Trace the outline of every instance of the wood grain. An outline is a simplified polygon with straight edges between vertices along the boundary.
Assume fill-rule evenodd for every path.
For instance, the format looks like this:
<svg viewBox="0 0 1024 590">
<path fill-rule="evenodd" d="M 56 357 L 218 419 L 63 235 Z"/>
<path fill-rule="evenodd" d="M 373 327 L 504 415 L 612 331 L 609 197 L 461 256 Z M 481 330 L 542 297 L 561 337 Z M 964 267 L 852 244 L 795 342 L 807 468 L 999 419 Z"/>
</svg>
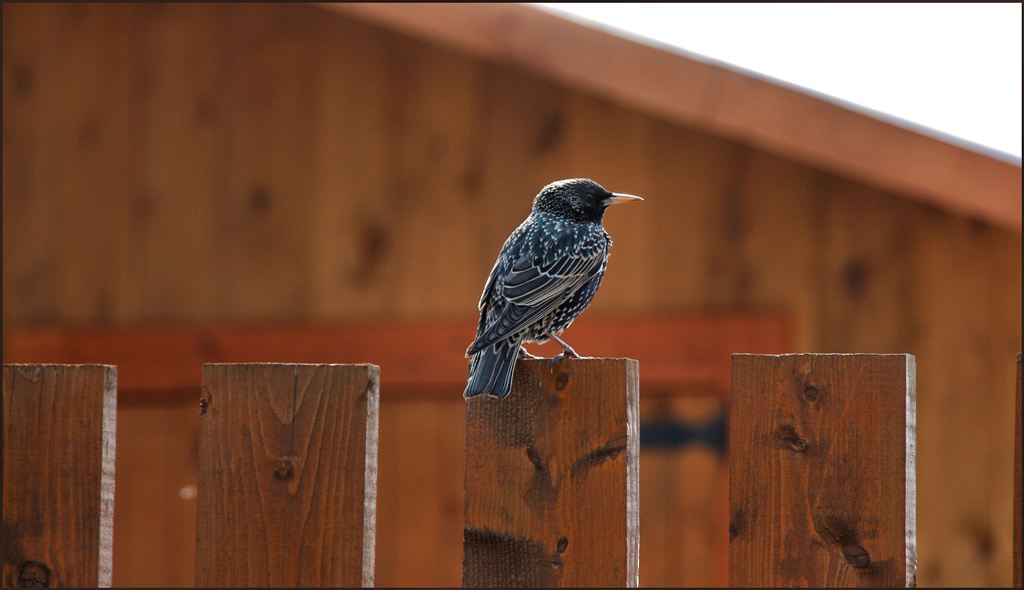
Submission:
<svg viewBox="0 0 1024 590">
<path fill-rule="evenodd" d="M 309 116 L 317 105 L 316 45 L 306 41 L 309 21 L 307 12 L 282 5 L 264 4 L 242 9 L 228 6 L 218 7 L 226 24 L 212 49 L 224 59 L 217 93 L 227 106 L 220 111 L 223 139 L 232 149 L 219 169 L 224 189 L 210 204 L 215 210 L 217 245 L 213 250 L 219 274 L 211 287 L 221 301 L 234 301 L 229 317 L 249 317 L 265 315 L 289 302 L 300 302 L 305 308 L 310 298 L 307 282 L 312 261 L 308 254 L 314 233 L 309 230 L 315 119 Z M 266 268 L 276 268 L 281 280 L 267 281 Z"/>
<path fill-rule="evenodd" d="M 105 365 L 3 365 L 3 396 L 0 414 L 2 445 L 0 452 L 0 554 L 3 586 L 104 587 L 111 586 L 116 416 L 116 367 Z"/>
<path fill-rule="evenodd" d="M 544 360 L 519 361 L 511 395 L 503 400 L 482 396 L 467 401 L 466 431 L 465 514 L 463 582 L 464 587 L 574 587 L 634 587 L 638 585 L 639 513 L 638 362 L 630 359 L 585 359 L 550 363 Z"/>
<path fill-rule="evenodd" d="M 411 6 L 365 3 L 336 4 L 324 2 L 324 7 L 443 44 L 485 59 L 513 63 L 546 78 L 659 117 L 756 146 L 813 166 L 899 191 L 920 200 L 976 216 L 1008 228 L 1020 231 L 1021 166 L 940 140 L 771 81 L 629 39 L 526 6 L 512 5 L 426 4 Z"/>
<path fill-rule="evenodd" d="M 369 365 L 206 364 L 205 368 L 199 432 L 199 466 L 196 586 L 373 586 L 379 368 Z"/>
<path fill-rule="evenodd" d="M 885 352 L 913 351 L 917 360 L 920 396 L 918 442 L 919 456 L 919 583 L 923 586 L 969 587 L 974 586 L 1008 587 L 1012 584 L 1013 454 L 1013 422 L 1016 367 L 1013 362 L 1021 346 L 1021 237 L 990 233 L 965 220 L 943 219 L 940 215 L 914 216 L 901 226 L 909 257 L 900 264 L 893 255 L 869 264 L 904 269 L 902 286 L 892 285 L 889 297 L 905 299 L 900 341 L 892 341 L 882 350 L 870 344 L 887 339 L 888 327 L 859 319 L 857 350 Z M 988 305 L 975 305 L 978 289 L 985 289 Z M 838 325 L 832 344 L 844 333 Z M 873 334 L 872 323 L 885 332 Z M 877 280 L 871 272 L 865 286 Z"/>
<path fill-rule="evenodd" d="M 806 354 L 802 355 L 735 355 L 733 359 L 733 390 L 730 413 L 730 585 L 734 587 L 902 587 L 915 585 L 915 368 L 913 355 Z"/>
<path fill-rule="evenodd" d="M 1018 353 L 1017 366 L 1015 445 L 1014 509 L 1014 524 L 1013 543 L 1014 553 L 1013 562 L 1014 566 L 1013 581 L 1014 587 L 1022 588 L 1022 562 L 1024 562 L 1024 548 L 1022 548 L 1022 537 L 1024 533 L 1022 529 L 1022 490 L 1022 455 L 1022 407 L 1022 356 Z"/>
<path fill-rule="evenodd" d="M 1013 572 L 1013 412 L 1014 364 L 1021 342 L 1021 234 L 913 200 L 893 183 L 871 183 L 665 117 L 549 78 L 518 62 L 478 59 L 386 26 L 313 7 L 167 3 L 143 4 L 6 3 L 3 8 L 3 316 L 5 361 L 20 327 L 123 326 L 324 325 L 329 333 L 309 344 L 343 351 L 346 338 L 374 355 L 312 357 L 299 336 L 237 334 L 259 343 L 260 356 L 230 357 L 231 340 L 180 337 L 163 329 L 130 341 L 137 352 L 130 358 L 105 339 L 57 340 L 77 361 L 118 363 L 120 384 L 155 378 L 172 389 L 120 388 L 120 394 L 154 402 L 175 387 L 199 389 L 202 361 L 380 362 L 388 391 L 409 399 L 448 392 L 466 374 L 462 356 L 482 284 L 506 235 L 526 216 L 535 191 L 553 179 L 582 174 L 648 199 L 635 209 L 611 212 L 606 223 L 616 243 L 601 292 L 566 337 L 586 355 L 638 357 L 644 364 L 644 397 L 652 397 L 657 364 L 690 383 L 704 375 L 723 398 L 728 394 L 728 352 L 829 351 L 914 352 L 919 364 L 920 402 L 920 554 L 919 582 L 927 586 L 1010 586 Z M 735 347 L 687 334 L 680 349 L 608 335 L 609 350 L 590 349 L 584 330 L 606 330 L 599 317 L 656 317 L 735 311 L 781 312 L 791 321 L 793 341 L 775 350 Z M 462 322 L 468 331 L 406 350 L 429 360 L 446 345 L 460 352 L 445 358 L 444 381 L 421 386 L 414 362 L 387 365 L 388 339 L 371 346 L 333 325 L 386 323 L 392 320 Z M 779 126 L 798 125 L 816 141 L 854 138 L 864 130 L 851 121 L 835 121 L 842 133 L 823 133 L 800 108 L 723 79 L 729 120 L 780 114 Z M 925 175 L 961 196 L 977 196 L 977 177 L 940 156 L 917 157 L 888 141 L 870 147 L 886 166 L 928 165 Z M 436 273 L 426 285 L 417 267 L 427 248 L 439 254 L 424 266 Z M 454 233 L 425 243 L 453 215 Z M 269 162 L 245 142 L 258 142 L 281 160 Z M 454 32 L 488 39 L 486 29 L 449 27 Z M 69 362 L 27 355 L 20 362 Z M 744 112 L 744 100 L 758 101 L 758 110 Z M 694 370 L 713 359 L 718 368 Z M 625 68 L 646 74 L 627 58 Z"/>
<path fill-rule="evenodd" d="M 121 25 L 131 28 L 131 83 L 135 99 L 119 116 L 131 126 L 131 167 L 120 172 L 121 183 L 129 190 L 121 240 L 125 248 L 119 259 L 115 317 L 154 317 L 157 308 L 161 317 L 182 317 L 197 309 L 208 308 L 217 301 L 224 275 L 219 256 L 207 256 L 222 247 L 222 240 L 233 241 L 233 237 L 218 227 L 219 201 L 227 195 L 224 162 L 227 116 L 235 96 L 226 92 L 226 55 L 220 43 L 225 21 L 222 8 L 193 5 L 176 8 L 152 4 L 129 7 L 129 17 Z M 195 283 L 218 285 L 214 288 L 195 289 Z M 192 367 L 198 379 L 199 363 Z M 261 291 L 250 290 L 253 297 Z"/>
<path fill-rule="evenodd" d="M 122 440 L 130 441 L 119 468 L 123 491 L 118 497 L 131 521 L 119 521 L 116 584 L 131 586 L 181 586 L 194 581 L 194 541 L 181 542 L 194 527 L 195 500 L 178 496 L 181 490 L 194 483 L 194 418 L 202 361 L 282 358 L 293 361 L 342 359 L 379 361 L 386 371 L 381 412 L 386 428 L 381 432 L 377 538 L 388 551 L 377 554 L 376 582 L 383 586 L 454 586 L 460 583 L 463 527 L 463 432 L 444 425 L 465 422 L 463 399 L 450 393 L 461 390 L 465 376 L 464 359 L 458 358 L 458 374 L 444 369 L 456 359 L 445 350 L 461 350 L 463 335 L 473 329 L 467 322 L 448 321 L 358 322 L 321 326 L 190 326 L 95 328 L 14 328 L 8 340 L 11 357 L 62 360 L 108 358 L 120 363 Z M 790 348 L 788 320 L 783 314 L 730 312 L 657 317 L 587 316 L 568 332 L 575 346 L 587 352 L 632 352 L 649 362 L 656 376 L 642 375 L 646 399 L 676 407 L 672 398 L 699 395 L 718 405 L 727 393 L 730 351 L 779 352 Z M 650 511 L 648 534 L 660 525 L 666 533 L 662 541 L 645 541 L 645 580 L 660 585 L 725 585 L 727 472 L 713 450 L 697 449 L 643 464 L 653 478 L 669 478 L 665 492 L 643 506 Z M 157 463 L 147 459 L 149 453 L 162 453 L 165 459 Z M 411 522 L 421 535 L 407 535 Z M 661 567 L 651 560 L 664 555 Z M 658 489 L 641 486 L 642 494 Z"/>
</svg>

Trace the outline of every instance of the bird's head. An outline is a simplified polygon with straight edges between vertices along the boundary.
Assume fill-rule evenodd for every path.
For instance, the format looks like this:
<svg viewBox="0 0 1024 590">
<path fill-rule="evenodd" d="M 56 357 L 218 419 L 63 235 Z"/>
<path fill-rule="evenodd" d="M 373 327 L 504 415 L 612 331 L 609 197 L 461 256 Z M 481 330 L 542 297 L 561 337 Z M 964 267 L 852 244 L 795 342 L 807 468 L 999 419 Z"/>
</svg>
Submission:
<svg viewBox="0 0 1024 590">
<path fill-rule="evenodd" d="M 545 186 L 534 199 L 533 210 L 552 214 L 573 222 L 601 222 L 605 211 L 609 207 L 618 204 L 641 201 L 642 197 L 626 194 L 609 192 L 595 181 L 588 179 L 567 179 L 553 182 Z"/>
</svg>

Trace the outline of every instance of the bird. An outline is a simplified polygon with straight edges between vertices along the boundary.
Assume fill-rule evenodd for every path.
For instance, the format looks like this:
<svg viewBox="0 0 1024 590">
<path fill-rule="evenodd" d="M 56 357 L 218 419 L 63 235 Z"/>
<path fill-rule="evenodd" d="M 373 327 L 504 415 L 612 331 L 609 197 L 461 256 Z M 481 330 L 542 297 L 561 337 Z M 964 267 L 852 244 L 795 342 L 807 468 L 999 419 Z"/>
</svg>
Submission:
<svg viewBox="0 0 1024 590">
<path fill-rule="evenodd" d="M 592 179 L 575 178 L 555 181 L 543 187 L 535 197 L 530 214 L 507 238 L 487 279 L 478 303 L 479 319 L 475 338 L 466 350 L 466 355 L 471 358 L 468 381 L 464 393 L 466 399 L 485 394 L 502 399 L 510 394 L 516 361 L 520 358 L 538 358 L 525 351 L 524 343 L 543 343 L 554 339 L 564 351 L 551 360 L 582 357 L 559 336 L 585 310 L 598 290 L 606 271 L 612 241 L 603 225 L 604 214 L 610 206 L 644 200 L 636 195 L 610 192 Z"/>
</svg>

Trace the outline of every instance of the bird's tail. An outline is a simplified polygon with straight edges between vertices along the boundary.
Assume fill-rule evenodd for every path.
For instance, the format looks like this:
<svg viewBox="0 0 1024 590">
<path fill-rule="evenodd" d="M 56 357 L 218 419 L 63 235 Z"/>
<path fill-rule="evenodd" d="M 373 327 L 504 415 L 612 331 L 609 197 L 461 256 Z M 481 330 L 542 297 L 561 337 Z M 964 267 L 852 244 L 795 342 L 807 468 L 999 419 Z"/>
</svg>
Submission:
<svg viewBox="0 0 1024 590">
<path fill-rule="evenodd" d="M 466 398 L 488 393 L 499 398 L 505 398 L 511 391 L 512 379 L 521 342 L 504 340 L 480 350 L 473 358 L 470 364 L 470 375 L 464 394 Z"/>
</svg>

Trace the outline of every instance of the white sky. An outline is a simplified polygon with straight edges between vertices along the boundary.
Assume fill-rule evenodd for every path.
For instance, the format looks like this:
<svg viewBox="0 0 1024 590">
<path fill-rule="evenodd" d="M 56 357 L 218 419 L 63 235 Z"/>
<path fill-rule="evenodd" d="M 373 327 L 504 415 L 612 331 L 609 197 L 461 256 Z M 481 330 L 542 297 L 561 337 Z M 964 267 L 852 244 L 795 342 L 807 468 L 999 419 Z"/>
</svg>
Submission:
<svg viewBox="0 0 1024 590">
<path fill-rule="evenodd" d="M 1022 85 L 1021 4 L 580 4 L 541 3 L 536 5 L 591 24 L 596 22 L 621 34 L 658 41 L 699 59 L 722 62 L 778 79 L 900 120 L 896 122 L 948 140 L 1019 164 L 1022 151 Z"/>
</svg>

